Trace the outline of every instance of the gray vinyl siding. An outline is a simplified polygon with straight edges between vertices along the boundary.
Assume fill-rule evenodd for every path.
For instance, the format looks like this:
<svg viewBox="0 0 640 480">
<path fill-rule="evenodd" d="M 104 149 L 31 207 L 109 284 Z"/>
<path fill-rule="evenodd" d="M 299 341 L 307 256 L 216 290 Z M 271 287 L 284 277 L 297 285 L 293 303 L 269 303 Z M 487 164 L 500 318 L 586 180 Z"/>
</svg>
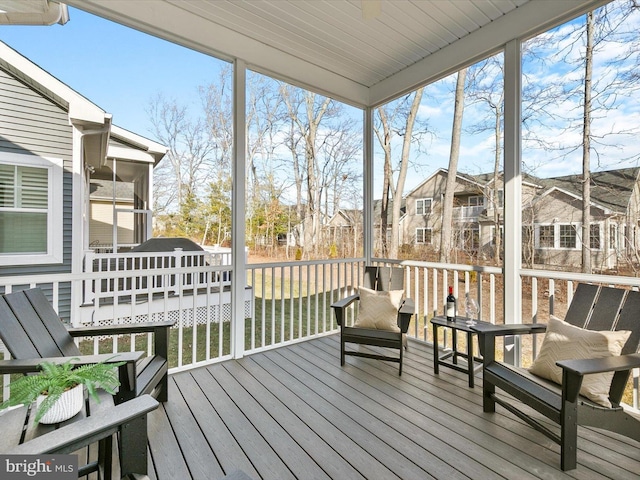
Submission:
<svg viewBox="0 0 640 480">
<path fill-rule="evenodd" d="M 0 68 L 0 151 L 35 155 L 45 157 L 62 158 L 64 170 L 63 179 L 63 263 L 58 265 L 0 266 L 0 276 L 58 273 L 69 273 L 71 269 L 72 237 L 72 128 L 69 122 L 67 111 Z M 70 284 L 60 286 L 60 314 L 67 319 L 70 306 Z M 43 286 L 46 292 L 50 293 L 50 288 Z"/>
</svg>

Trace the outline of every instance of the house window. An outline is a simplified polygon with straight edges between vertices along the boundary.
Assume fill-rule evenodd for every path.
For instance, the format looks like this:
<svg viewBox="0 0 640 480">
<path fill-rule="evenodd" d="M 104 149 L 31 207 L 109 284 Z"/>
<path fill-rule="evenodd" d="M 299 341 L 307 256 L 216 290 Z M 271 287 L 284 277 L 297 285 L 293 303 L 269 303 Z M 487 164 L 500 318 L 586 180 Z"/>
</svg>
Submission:
<svg viewBox="0 0 640 480">
<path fill-rule="evenodd" d="M 600 224 L 590 224 L 590 248 L 598 251 L 601 247 L 600 228 Z"/>
<path fill-rule="evenodd" d="M 477 251 L 480 245 L 479 232 L 478 228 L 472 228 L 464 228 L 462 232 L 462 248 L 468 251 Z"/>
<path fill-rule="evenodd" d="M 614 223 L 609 226 L 609 248 L 614 250 L 618 248 L 617 239 L 617 227 Z"/>
<path fill-rule="evenodd" d="M 432 229 L 430 228 L 416 228 L 416 244 L 431 244 L 432 242 Z"/>
<path fill-rule="evenodd" d="M 468 206 L 484 206 L 484 197 L 482 196 L 470 196 L 468 199 Z"/>
<path fill-rule="evenodd" d="M 568 248 L 575 249 L 577 244 L 577 239 L 576 230 L 574 226 L 570 224 L 560 224 L 559 227 L 559 248 Z"/>
<path fill-rule="evenodd" d="M 432 199 L 430 198 L 426 198 L 422 199 L 417 199 L 416 202 L 416 215 L 429 215 L 431 212 Z"/>
<path fill-rule="evenodd" d="M 555 231 L 553 225 L 540 225 L 538 232 L 539 232 L 538 245 L 539 248 L 555 248 Z"/>
<path fill-rule="evenodd" d="M 27 155 L 0 153 L 0 262 L 5 265 L 20 265 L 62 262 L 62 161 Z"/>
<path fill-rule="evenodd" d="M 496 233 L 496 229 L 495 227 L 491 227 L 491 233 L 492 237 L 491 241 L 491 245 L 494 246 L 496 245 L 496 239 L 497 241 Z M 499 228 L 500 241 L 501 245 L 504 245 L 504 230 L 502 224 Z M 523 242 L 524 244 L 524 239 Z"/>
</svg>

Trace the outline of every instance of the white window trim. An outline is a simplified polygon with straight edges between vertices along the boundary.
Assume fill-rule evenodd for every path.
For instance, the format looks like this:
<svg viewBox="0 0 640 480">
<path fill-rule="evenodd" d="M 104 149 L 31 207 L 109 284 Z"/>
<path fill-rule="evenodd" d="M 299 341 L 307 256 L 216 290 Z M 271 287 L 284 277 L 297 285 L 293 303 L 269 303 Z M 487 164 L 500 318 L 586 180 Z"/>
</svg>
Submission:
<svg viewBox="0 0 640 480">
<path fill-rule="evenodd" d="M 558 234 L 558 230 L 554 224 L 546 223 L 537 223 L 534 228 L 534 245 L 536 249 L 545 250 L 551 250 L 556 249 L 559 243 Z M 549 226 L 553 227 L 553 231 L 554 237 L 553 236 L 554 243 L 553 247 L 541 246 L 540 241 L 540 228 Z"/>
<path fill-rule="evenodd" d="M 426 216 L 431 214 L 433 203 L 433 199 L 429 197 L 424 197 L 426 198 L 420 198 L 416 199 L 415 203 L 416 213 L 417 216 Z M 422 201 L 422 205 L 423 213 L 418 213 L 418 203 Z M 424 206 L 425 202 L 429 202 L 429 211 L 426 213 L 424 213 L 425 209 Z"/>
<path fill-rule="evenodd" d="M 599 245 L 601 245 L 597 248 L 594 248 L 589 245 L 590 250 L 598 252 L 598 251 L 602 251 L 604 250 L 605 238 L 603 238 L 603 234 L 604 226 L 603 222 L 594 222 L 590 224 L 591 226 L 590 228 L 595 225 L 599 225 Z M 591 242 L 591 231 L 590 233 L 590 244 Z M 608 235 L 608 232 L 605 233 Z"/>
<path fill-rule="evenodd" d="M 484 207 L 485 205 L 485 197 L 482 195 L 472 195 L 467 198 L 467 206 L 472 207 Z M 472 204 L 471 201 L 473 199 L 477 201 L 481 201 L 481 203 Z"/>
<path fill-rule="evenodd" d="M 63 263 L 63 160 L 58 158 L 51 158 L 32 155 L 4 152 L 0 152 L 0 163 L 11 165 L 28 166 L 47 168 L 49 172 L 48 179 L 48 201 L 47 224 L 47 253 L 43 254 L 26 253 L 22 254 L 0 254 L 0 263 L 6 266 L 19 265 L 58 264 Z"/>
<path fill-rule="evenodd" d="M 555 225 L 555 247 L 557 250 L 570 251 L 574 251 L 581 250 L 582 239 L 581 236 L 581 224 L 573 222 L 560 222 Z M 575 234 L 575 247 L 560 247 L 560 226 L 569 226 L 573 227 Z"/>
<path fill-rule="evenodd" d="M 423 244 L 428 245 L 432 244 L 432 240 L 431 242 L 422 241 L 424 242 L 419 242 L 418 239 L 418 231 L 421 230 L 425 232 L 426 233 L 427 231 L 431 232 L 431 238 L 433 241 L 432 234 L 432 228 L 428 227 L 417 227 L 416 230 L 416 239 L 415 243 L 418 244 Z"/>
<path fill-rule="evenodd" d="M 617 251 L 619 248 L 619 237 L 618 232 L 619 234 L 618 224 L 614 223 L 609 223 L 608 242 L 608 247 L 609 251 Z M 612 243 L 611 232 L 613 229 L 613 241 Z"/>
</svg>

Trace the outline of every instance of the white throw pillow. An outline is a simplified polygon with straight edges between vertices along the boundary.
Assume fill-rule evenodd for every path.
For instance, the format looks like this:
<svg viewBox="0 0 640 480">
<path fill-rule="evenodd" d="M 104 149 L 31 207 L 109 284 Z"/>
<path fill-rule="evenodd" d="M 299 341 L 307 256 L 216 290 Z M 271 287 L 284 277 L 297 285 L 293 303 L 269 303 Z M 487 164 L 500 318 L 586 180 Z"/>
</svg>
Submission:
<svg viewBox="0 0 640 480">
<path fill-rule="evenodd" d="M 533 374 L 553 381 L 562 384 L 562 369 L 555 363 L 561 360 L 598 358 L 620 355 L 622 349 L 630 335 L 631 331 L 593 331 L 576 327 L 552 316 L 549 321 L 539 354 L 529 370 Z M 613 371 L 604 373 L 584 375 L 580 393 L 595 402 L 606 407 L 612 407 L 609 398 L 609 390 L 613 375 Z"/>
<path fill-rule="evenodd" d="M 360 286 L 359 291 L 360 298 L 358 315 L 355 324 L 356 327 L 384 330 L 399 332 L 400 330 L 397 325 L 398 311 L 402 301 L 404 293 L 404 290 L 384 291 L 376 291 Z"/>
</svg>

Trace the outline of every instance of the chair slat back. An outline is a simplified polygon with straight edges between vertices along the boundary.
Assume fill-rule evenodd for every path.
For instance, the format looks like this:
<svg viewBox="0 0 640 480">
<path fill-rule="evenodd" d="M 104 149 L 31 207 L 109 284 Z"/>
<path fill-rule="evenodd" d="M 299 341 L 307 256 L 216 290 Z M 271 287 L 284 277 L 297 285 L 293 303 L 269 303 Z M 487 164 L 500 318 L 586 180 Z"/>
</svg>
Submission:
<svg viewBox="0 0 640 480">
<path fill-rule="evenodd" d="M 13 357 L 16 358 L 16 355 L 21 354 L 23 358 L 39 358 L 40 354 L 35 347 L 14 314 L 3 294 L 0 298 L 0 338 Z"/>
<path fill-rule="evenodd" d="M 63 356 L 69 356 L 78 355 L 81 353 L 62 321 L 42 290 L 37 288 L 24 291 L 32 306 L 48 331 L 51 337 L 62 353 Z"/>
<path fill-rule="evenodd" d="M 575 326 L 584 328 L 589 318 L 598 294 L 599 287 L 595 285 L 579 283 L 577 287 L 570 305 L 565 316 L 564 321 Z"/>
<path fill-rule="evenodd" d="M 640 349 L 640 292 L 636 291 L 628 291 L 627 295 L 618 319 L 615 330 L 628 330 L 632 332 L 621 353 L 624 354 L 637 353 Z"/>
<path fill-rule="evenodd" d="M 587 321 L 586 326 L 589 330 L 600 331 L 608 331 L 615 330 L 616 321 L 622 306 L 626 291 L 622 289 L 607 287 L 601 287 L 595 305 L 591 314 Z"/>
<path fill-rule="evenodd" d="M 388 267 L 366 266 L 365 269 L 363 281 L 363 287 L 379 291 L 404 290 L 404 269 L 396 267 Z"/>
<path fill-rule="evenodd" d="M 12 356 L 17 359 L 48 357 L 71 356 L 80 354 L 71 337 L 44 294 L 40 289 L 31 289 L 3 295 L 0 305 L 0 337 Z"/>
</svg>

